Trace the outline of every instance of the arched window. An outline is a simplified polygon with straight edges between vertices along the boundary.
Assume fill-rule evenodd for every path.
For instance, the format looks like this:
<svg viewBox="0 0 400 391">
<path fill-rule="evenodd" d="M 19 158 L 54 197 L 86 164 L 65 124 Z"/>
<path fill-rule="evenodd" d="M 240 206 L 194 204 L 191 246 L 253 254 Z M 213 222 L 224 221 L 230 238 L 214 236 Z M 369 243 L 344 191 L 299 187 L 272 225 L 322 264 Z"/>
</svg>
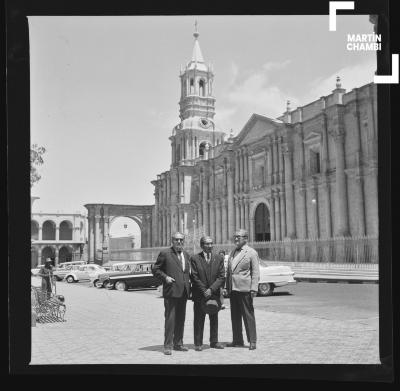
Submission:
<svg viewBox="0 0 400 391">
<path fill-rule="evenodd" d="M 31 239 L 36 240 L 40 239 L 39 238 L 39 225 L 36 221 L 32 220 L 31 223 Z"/>
<path fill-rule="evenodd" d="M 181 159 L 181 153 L 180 144 L 177 144 L 176 149 L 176 162 L 179 162 Z"/>
<path fill-rule="evenodd" d="M 190 94 L 194 94 L 194 80 L 192 77 L 190 80 Z"/>
<path fill-rule="evenodd" d="M 50 220 L 46 220 L 48 221 L 45 221 L 42 227 L 42 239 L 45 240 L 56 240 L 56 226 L 54 222 Z"/>
<path fill-rule="evenodd" d="M 269 212 L 267 207 L 265 203 L 260 203 L 257 207 L 255 213 L 255 241 L 270 241 L 270 221 Z"/>
<path fill-rule="evenodd" d="M 55 256 L 55 251 L 53 247 L 47 246 L 42 250 L 41 257 L 41 264 L 44 264 L 44 261 L 48 258 L 52 259 L 53 260 Z"/>
<path fill-rule="evenodd" d="M 202 78 L 199 82 L 199 95 L 201 96 L 205 96 L 205 83 L 203 79 Z"/>
<path fill-rule="evenodd" d="M 206 148 L 208 143 L 205 141 L 201 143 L 199 147 L 199 155 L 200 157 L 204 157 Z"/>
<path fill-rule="evenodd" d="M 73 235 L 72 233 L 73 229 L 72 224 L 70 221 L 62 221 L 60 225 L 59 234 L 60 234 L 59 239 L 62 240 L 71 240 L 73 239 Z"/>
</svg>

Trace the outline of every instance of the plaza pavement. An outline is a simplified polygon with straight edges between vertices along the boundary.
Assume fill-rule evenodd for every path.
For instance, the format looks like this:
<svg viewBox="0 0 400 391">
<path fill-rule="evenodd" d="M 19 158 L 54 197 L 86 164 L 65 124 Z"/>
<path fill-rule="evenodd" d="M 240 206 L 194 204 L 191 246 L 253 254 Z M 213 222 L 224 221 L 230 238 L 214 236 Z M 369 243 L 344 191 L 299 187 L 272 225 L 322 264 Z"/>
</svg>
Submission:
<svg viewBox="0 0 400 391">
<path fill-rule="evenodd" d="M 353 320 L 334 320 L 282 312 L 274 312 L 255 308 L 258 339 L 256 351 L 249 351 L 247 343 L 245 348 L 227 348 L 219 350 L 209 348 L 209 322 L 207 317 L 204 332 L 204 351 L 198 352 L 193 350 L 193 304 L 189 300 L 187 306 L 184 343 L 189 349 L 188 353 L 173 351 L 171 356 L 164 356 L 163 351 L 164 313 L 163 301 L 156 290 L 139 290 L 123 292 L 90 287 L 87 283 L 68 284 L 60 281 L 57 285 L 57 293 L 64 295 L 67 308 L 65 322 L 49 323 L 37 323 L 32 329 L 32 353 L 30 365 L 75 364 L 244 364 L 380 364 L 379 347 L 378 318 Z M 219 340 L 223 343 L 231 342 L 231 333 L 230 310 L 228 308 L 219 312 Z M 273 300 L 273 297 L 262 297 L 255 300 Z"/>
</svg>

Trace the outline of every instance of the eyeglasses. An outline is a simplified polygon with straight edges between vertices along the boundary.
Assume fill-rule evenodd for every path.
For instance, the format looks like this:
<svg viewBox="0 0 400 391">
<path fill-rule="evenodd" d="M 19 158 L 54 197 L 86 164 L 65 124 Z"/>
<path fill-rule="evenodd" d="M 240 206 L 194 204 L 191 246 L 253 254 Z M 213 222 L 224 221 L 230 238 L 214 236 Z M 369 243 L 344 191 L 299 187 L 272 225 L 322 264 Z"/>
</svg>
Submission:
<svg viewBox="0 0 400 391">
<path fill-rule="evenodd" d="M 174 237 L 173 241 L 180 242 L 184 242 L 184 239 L 175 239 Z"/>
<path fill-rule="evenodd" d="M 247 236 L 241 235 L 235 235 L 234 238 L 247 238 Z"/>
</svg>

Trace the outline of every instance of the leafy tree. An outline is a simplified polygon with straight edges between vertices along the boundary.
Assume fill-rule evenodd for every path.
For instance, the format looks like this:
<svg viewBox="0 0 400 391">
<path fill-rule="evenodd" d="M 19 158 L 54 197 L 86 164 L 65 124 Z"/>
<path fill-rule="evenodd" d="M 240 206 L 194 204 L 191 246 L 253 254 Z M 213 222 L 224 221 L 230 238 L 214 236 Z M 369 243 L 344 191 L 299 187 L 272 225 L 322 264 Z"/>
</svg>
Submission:
<svg viewBox="0 0 400 391">
<path fill-rule="evenodd" d="M 40 147 L 36 144 L 31 145 L 30 158 L 31 166 L 30 177 L 31 187 L 41 179 L 41 177 L 39 173 L 38 174 L 37 166 L 42 165 L 44 162 L 42 156 L 46 151 L 44 147 Z"/>
</svg>

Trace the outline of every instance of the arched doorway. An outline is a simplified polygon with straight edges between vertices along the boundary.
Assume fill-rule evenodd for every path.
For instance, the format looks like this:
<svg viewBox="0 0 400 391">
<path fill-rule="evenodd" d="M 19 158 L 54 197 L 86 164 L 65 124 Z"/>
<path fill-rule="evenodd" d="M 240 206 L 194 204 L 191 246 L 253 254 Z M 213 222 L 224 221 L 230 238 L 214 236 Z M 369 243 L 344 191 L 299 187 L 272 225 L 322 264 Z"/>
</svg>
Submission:
<svg viewBox="0 0 400 391">
<path fill-rule="evenodd" d="M 40 239 L 39 238 L 39 225 L 36 221 L 32 220 L 31 223 L 31 239 L 36 240 Z"/>
<path fill-rule="evenodd" d="M 115 218 L 111 221 L 109 233 L 110 237 L 110 249 L 124 249 L 141 248 L 141 231 L 139 226 L 133 218 L 129 217 L 124 217 L 120 216 Z"/>
<path fill-rule="evenodd" d="M 48 247 L 44 247 L 41 254 L 41 264 L 45 264 L 44 263 L 47 258 L 54 258 L 55 256 L 55 251 L 53 247 L 47 246 Z"/>
<path fill-rule="evenodd" d="M 270 218 L 268 208 L 266 204 L 260 203 L 257 207 L 255 211 L 255 219 L 254 217 L 255 225 L 255 242 L 264 241 L 270 241 L 271 237 L 270 230 Z"/>
<path fill-rule="evenodd" d="M 48 220 L 44 222 L 42 229 L 42 239 L 45 240 L 56 240 L 56 226 L 54 222 L 50 220 Z"/>
<path fill-rule="evenodd" d="M 68 262 L 72 261 L 72 249 L 67 246 L 64 246 L 60 248 L 59 253 L 59 262 Z"/>
<path fill-rule="evenodd" d="M 69 221 L 62 221 L 60 225 L 59 232 L 60 237 L 58 238 L 61 240 L 72 240 L 73 238 L 73 227 L 71 222 Z"/>
</svg>

